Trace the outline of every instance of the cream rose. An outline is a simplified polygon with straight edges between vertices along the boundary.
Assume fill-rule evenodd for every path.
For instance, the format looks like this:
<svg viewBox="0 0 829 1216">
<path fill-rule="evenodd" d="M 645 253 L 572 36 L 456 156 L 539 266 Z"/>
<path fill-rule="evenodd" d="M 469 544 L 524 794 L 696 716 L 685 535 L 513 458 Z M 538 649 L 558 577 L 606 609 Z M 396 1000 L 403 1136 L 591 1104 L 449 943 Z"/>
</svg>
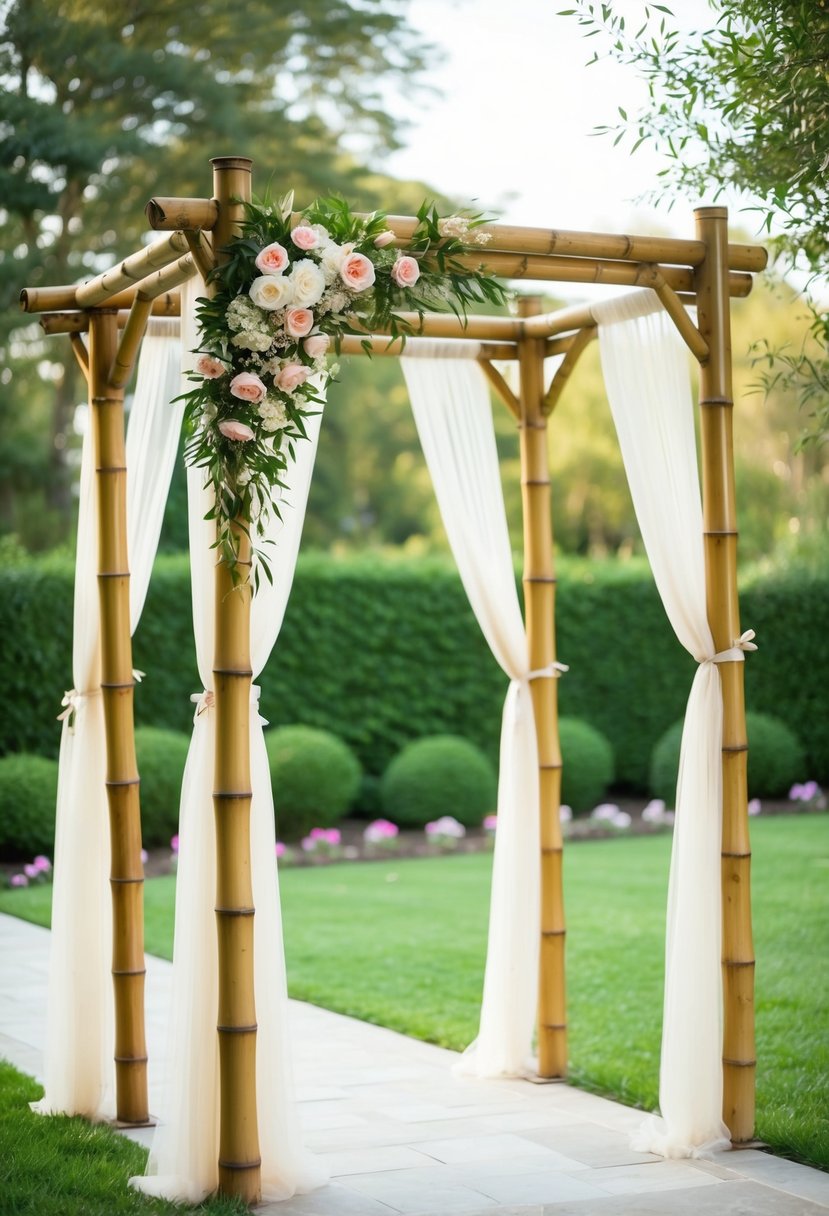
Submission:
<svg viewBox="0 0 829 1216">
<path fill-rule="evenodd" d="M 249 426 L 235 419 L 224 419 L 218 423 L 218 428 L 222 435 L 228 439 L 235 441 L 242 442 L 248 441 L 254 439 L 254 432 Z"/>
<path fill-rule="evenodd" d="M 278 275 L 272 275 L 268 274 L 255 279 L 249 289 L 249 295 L 254 304 L 267 311 L 274 311 L 284 307 L 293 301 L 293 287 L 291 279 Z"/>
<path fill-rule="evenodd" d="M 390 230 L 385 230 L 379 234 L 374 240 L 375 247 L 379 248 L 383 248 L 394 242 L 395 238 L 395 234 Z"/>
<path fill-rule="evenodd" d="M 263 248 L 255 259 L 255 266 L 265 275 L 277 275 L 283 272 L 289 262 L 288 251 L 280 243 L 272 243 Z"/>
<path fill-rule="evenodd" d="M 324 248 L 320 261 L 320 265 L 327 282 L 331 282 L 337 275 L 344 260 L 354 249 L 353 243 L 341 245 L 332 242 Z"/>
<path fill-rule="evenodd" d="M 309 373 L 309 369 L 298 363 L 288 363 L 283 366 L 277 378 L 276 383 L 279 388 L 286 392 L 293 392 L 296 388 L 307 380 Z"/>
<path fill-rule="evenodd" d="M 359 292 L 366 290 L 375 283 L 375 270 L 372 262 L 363 254 L 352 252 L 343 260 L 339 270 L 340 278 L 352 291 Z"/>
<path fill-rule="evenodd" d="M 226 369 L 223 363 L 212 356 L 203 353 L 196 361 L 195 370 L 205 378 L 210 379 L 218 378 L 225 374 Z"/>
<path fill-rule="evenodd" d="M 291 337 L 297 339 L 302 338 L 309 334 L 314 324 L 314 315 L 310 309 L 298 307 L 286 308 L 284 324 L 286 333 Z"/>
<path fill-rule="evenodd" d="M 267 391 L 265 384 L 256 374 L 244 372 L 236 375 L 230 383 L 229 388 L 231 394 L 238 399 L 256 404 L 263 400 Z"/>
<path fill-rule="evenodd" d="M 324 273 L 317 264 L 309 259 L 304 259 L 294 264 L 290 277 L 290 281 L 293 291 L 293 303 L 300 307 L 307 307 L 316 304 L 323 294 L 326 284 Z"/>
<path fill-rule="evenodd" d="M 312 358 L 318 358 L 326 354 L 330 346 L 330 337 L 325 334 L 319 333 L 308 336 L 303 343 L 303 348 L 306 354 Z"/>
<path fill-rule="evenodd" d="M 391 269 L 391 277 L 399 287 L 404 288 L 413 286 L 420 276 L 420 269 L 417 261 L 411 256 L 405 255 L 398 258 Z"/>
<path fill-rule="evenodd" d="M 299 225 L 291 231 L 291 241 L 300 249 L 304 251 L 308 251 L 317 248 L 320 243 L 319 235 L 313 228 L 307 225 Z"/>
</svg>

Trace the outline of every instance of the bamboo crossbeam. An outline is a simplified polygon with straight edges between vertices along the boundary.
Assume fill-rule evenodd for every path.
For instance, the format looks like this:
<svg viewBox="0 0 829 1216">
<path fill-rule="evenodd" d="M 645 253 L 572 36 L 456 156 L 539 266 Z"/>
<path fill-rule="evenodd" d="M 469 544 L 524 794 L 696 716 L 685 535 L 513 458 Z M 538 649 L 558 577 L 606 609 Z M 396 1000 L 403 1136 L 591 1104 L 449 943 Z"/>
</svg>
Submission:
<svg viewBox="0 0 829 1216">
<path fill-rule="evenodd" d="M 416 312 L 399 312 L 398 316 L 405 325 L 411 327 L 412 336 L 440 337 L 515 342 L 521 333 L 521 323 L 517 318 L 504 316 L 469 315 L 464 320 L 451 313 L 424 313 L 422 317 Z"/>
<path fill-rule="evenodd" d="M 540 827 L 541 919 L 537 1039 L 539 1076 L 546 1078 L 565 1076 L 567 1071 L 567 1038 L 565 984 L 565 928 L 562 877 L 563 845 L 559 814 L 562 768 L 558 727 L 557 680 L 544 678 L 530 682 L 538 745 Z M 555 581 L 549 464 L 547 444 L 547 421 L 543 409 L 543 339 L 524 337 L 519 344 L 521 421 L 519 425 L 524 541 L 524 563 L 523 580 L 530 670 L 546 670 L 556 658 L 554 621 Z M 536 296 L 519 299 L 520 316 L 526 317 L 540 310 L 540 302 Z"/>
<path fill-rule="evenodd" d="M 89 357 L 87 348 L 82 339 L 79 332 L 70 333 L 70 341 L 74 356 L 83 375 L 87 382 L 89 381 Z"/>
<path fill-rule="evenodd" d="M 110 383 L 117 388 L 125 387 L 131 375 L 135 360 L 151 314 L 152 302 L 143 298 L 138 294 L 130 311 L 120 339 L 110 375 Z"/>
<path fill-rule="evenodd" d="M 624 262 L 659 262 L 673 265 L 693 267 L 701 264 L 705 255 L 704 243 L 696 240 L 598 233 L 496 224 L 490 224 L 480 229 L 491 237 L 488 249 L 515 254 L 559 255 L 618 260 Z M 198 229 L 208 231 L 216 224 L 217 207 L 214 199 L 170 198 L 159 197 L 150 200 L 146 209 L 148 222 L 154 230 Z M 767 263 L 767 253 L 764 247 L 738 243 L 728 245 L 728 263 L 731 269 L 754 272 L 762 271 Z M 415 217 L 392 215 L 387 217 L 388 225 L 402 243 L 410 239 L 418 223 Z"/>
<path fill-rule="evenodd" d="M 480 364 L 482 370 L 500 398 L 516 419 L 521 419 L 521 407 L 519 399 L 513 392 L 500 372 L 486 359 L 481 359 Z"/>
<path fill-rule="evenodd" d="M 137 284 L 152 272 L 166 266 L 188 251 L 187 240 L 181 232 L 174 232 L 168 237 L 126 258 L 117 265 L 76 288 L 74 306 L 83 308 L 99 305 L 123 289 Z"/>
<path fill-rule="evenodd" d="M 116 350 L 117 330 L 115 313 L 99 312 L 91 319 L 89 358 L 89 398 L 96 457 L 98 529 L 98 581 L 100 605 L 101 670 L 106 746 L 106 783 L 110 825 L 112 914 L 113 920 L 112 966 L 115 1014 L 116 1117 L 124 1123 L 141 1124 L 148 1122 L 147 1057 L 144 1029 L 144 1004 L 143 875 L 138 774 L 134 741 L 133 696 L 134 683 L 129 613 L 129 579 L 126 518 L 126 479 L 123 390 L 112 386 L 108 378 Z"/>
<path fill-rule="evenodd" d="M 94 315 L 96 310 L 84 311 L 47 313 L 40 314 L 39 323 L 45 335 L 50 336 L 58 334 L 77 335 L 88 331 L 90 326 L 90 317 Z M 155 308 L 157 301 L 151 301 L 151 316 L 174 317 L 179 316 L 177 308 L 175 313 L 169 312 L 167 306 L 163 304 L 161 308 Z M 124 309 L 117 312 L 117 324 L 119 329 L 124 329 L 126 325 L 130 314 L 129 310 Z"/>
<path fill-rule="evenodd" d="M 698 362 L 703 362 L 708 358 L 709 352 L 707 343 L 696 326 L 691 319 L 678 296 L 660 275 L 659 280 L 654 284 L 654 288 L 665 310 L 670 317 L 683 340 Z"/>
<path fill-rule="evenodd" d="M 721 873 L 722 890 L 723 1032 L 723 1119 L 735 1144 L 752 1140 L 754 1129 L 756 1052 L 754 1028 L 754 952 L 752 938 L 750 886 L 751 852 L 747 806 L 747 741 L 744 698 L 744 661 L 719 662 L 723 700 L 722 772 L 723 806 Z M 697 272 L 699 329 L 709 345 L 709 359 L 700 367 L 700 425 L 707 613 L 716 651 L 730 649 L 741 633 L 737 587 L 737 538 L 734 466 L 729 300 L 725 284 L 725 243 L 727 239 L 727 211 L 719 206 L 696 210 L 697 231 L 710 253 Z"/>
<path fill-rule="evenodd" d="M 577 333 L 565 355 L 561 364 L 557 369 L 543 400 L 542 410 L 545 415 L 551 414 L 555 408 L 574 369 L 583 352 L 596 337 L 598 332 L 597 327 L 586 327 Z"/>
<path fill-rule="evenodd" d="M 358 355 L 364 353 L 374 356 L 409 357 L 420 357 L 423 353 L 423 347 L 419 345 L 418 337 L 408 337 L 404 340 L 391 338 L 386 335 L 368 335 L 364 337 L 357 335 L 345 335 L 340 341 L 340 350 L 343 355 Z M 475 342 L 476 350 L 471 345 L 466 348 L 459 343 L 453 357 L 483 359 L 508 360 L 517 358 L 517 348 L 515 343 Z M 446 338 L 446 344 L 452 343 L 452 339 Z"/>
</svg>

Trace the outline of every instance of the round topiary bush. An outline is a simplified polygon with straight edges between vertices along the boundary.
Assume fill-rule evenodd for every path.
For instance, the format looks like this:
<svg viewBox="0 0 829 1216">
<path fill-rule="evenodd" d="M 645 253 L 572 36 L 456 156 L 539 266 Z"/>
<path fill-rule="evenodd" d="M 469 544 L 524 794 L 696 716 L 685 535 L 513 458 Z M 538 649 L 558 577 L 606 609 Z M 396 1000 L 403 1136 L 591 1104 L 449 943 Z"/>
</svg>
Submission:
<svg viewBox="0 0 829 1216">
<path fill-rule="evenodd" d="M 349 747 L 335 735 L 325 730 L 299 725 L 277 727 L 265 734 L 274 798 L 278 837 L 287 841 L 296 840 L 314 826 L 326 827 L 336 824 L 348 810 L 360 786 L 361 766 Z"/>
<path fill-rule="evenodd" d="M 480 749 L 463 738 L 449 735 L 437 735 L 423 738 L 410 743 L 392 760 L 381 779 L 381 798 L 384 814 L 401 827 L 422 828 L 428 823 L 449 814 L 466 826 L 479 826 L 486 815 L 495 812 L 497 800 L 497 779 L 493 767 Z"/>
<path fill-rule="evenodd" d="M 613 748 L 604 735 L 585 721 L 575 718 L 561 717 L 559 721 L 560 741 L 563 765 L 561 802 L 570 806 L 575 814 L 588 813 L 601 801 L 614 777 L 615 769 Z"/>
<path fill-rule="evenodd" d="M 182 779 L 190 741 L 184 733 L 153 727 L 139 727 L 135 733 L 138 768 L 140 779 L 140 797 L 143 846 L 150 848 L 168 844 L 172 836 L 177 834 Z"/>
<path fill-rule="evenodd" d="M 796 736 L 784 722 L 770 715 L 748 712 L 746 718 L 748 744 L 748 797 L 771 798 L 784 796 L 795 781 L 799 780 L 804 768 L 804 751 Z M 650 768 L 650 792 L 655 797 L 661 798 L 670 806 L 674 806 L 683 721 L 679 721 L 669 728 L 654 747 Z"/>
<path fill-rule="evenodd" d="M 55 760 L 31 754 L 16 754 L 0 758 L 0 856 L 7 860 L 30 859 L 39 853 L 53 858 L 58 765 Z"/>
</svg>

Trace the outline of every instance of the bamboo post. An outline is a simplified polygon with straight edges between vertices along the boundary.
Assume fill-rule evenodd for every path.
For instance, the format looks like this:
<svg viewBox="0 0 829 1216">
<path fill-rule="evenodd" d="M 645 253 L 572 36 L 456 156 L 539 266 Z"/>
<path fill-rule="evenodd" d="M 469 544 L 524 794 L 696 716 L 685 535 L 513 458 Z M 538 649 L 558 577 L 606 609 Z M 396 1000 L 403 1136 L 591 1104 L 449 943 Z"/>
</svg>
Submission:
<svg viewBox="0 0 829 1216">
<path fill-rule="evenodd" d="M 538 1023 L 538 1067 L 541 1078 L 565 1077 L 567 1070 L 567 1043 L 565 989 L 565 928 L 562 879 L 563 846 L 559 815 L 562 767 L 558 730 L 557 683 L 552 677 L 532 680 L 531 688 L 539 749 L 541 906 Z M 530 669 L 547 668 L 556 659 L 554 625 L 555 583 L 546 415 L 544 411 L 543 359 L 546 342 L 533 336 L 519 339 L 520 400 L 521 418 L 519 425 L 524 536 L 524 594 Z M 539 297 L 522 297 L 518 302 L 521 318 L 541 312 Z"/>
<path fill-rule="evenodd" d="M 711 207 L 696 210 L 697 236 L 706 243 L 707 255 L 696 272 L 699 327 L 710 354 L 700 368 L 701 443 L 707 612 L 716 651 L 731 648 L 740 634 L 737 582 L 737 540 L 732 429 L 732 398 L 729 299 L 727 284 L 727 209 Z M 751 923 L 750 884 L 750 847 L 747 807 L 747 745 L 744 702 L 744 662 L 719 663 L 723 695 L 723 791 L 722 880 L 724 1008 L 723 1065 L 724 1075 L 723 1118 L 736 1144 L 752 1139 L 754 1128 L 755 1043 L 754 1038 L 754 958 Z"/>
<path fill-rule="evenodd" d="M 250 543 L 244 519 L 233 528 L 243 582 L 234 587 L 227 564 L 216 564 L 214 679 L 216 746 L 214 797 L 217 863 L 216 904 L 219 978 L 218 1032 L 220 1072 L 219 1192 L 255 1205 L 262 1197 L 256 1090 L 256 1020 L 254 990 L 254 910 L 251 880 L 250 829 L 251 786 L 249 724 L 252 674 L 250 652 Z M 239 156 L 212 159 L 218 215 L 214 230 L 217 252 L 238 232 L 243 201 L 251 198 L 251 161 Z"/>
<path fill-rule="evenodd" d="M 111 311 L 99 311 L 90 316 L 89 351 L 89 396 L 97 463 L 101 672 L 107 755 L 106 781 L 110 823 L 113 933 L 112 967 L 115 1011 L 116 1114 L 119 1121 L 132 1124 L 149 1122 L 144 1020 L 143 876 L 138 776 L 133 733 L 133 672 L 129 609 L 129 581 L 126 522 L 126 480 L 123 389 L 114 388 L 108 380 L 117 345 L 117 315 Z"/>
</svg>

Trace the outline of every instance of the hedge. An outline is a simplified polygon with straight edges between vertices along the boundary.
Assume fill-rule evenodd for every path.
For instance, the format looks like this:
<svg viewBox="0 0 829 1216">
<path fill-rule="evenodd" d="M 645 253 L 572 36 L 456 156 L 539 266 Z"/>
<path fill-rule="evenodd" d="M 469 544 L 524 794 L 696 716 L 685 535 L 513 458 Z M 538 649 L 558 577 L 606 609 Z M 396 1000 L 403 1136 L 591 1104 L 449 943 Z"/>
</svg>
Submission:
<svg viewBox="0 0 829 1216">
<path fill-rule="evenodd" d="M 378 776 L 408 740 L 432 734 L 460 734 L 496 759 L 506 679 L 488 652 L 449 559 L 382 558 L 371 554 L 339 559 L 311 552 L 301 558 L 280 641 L 262 677 L 261 711 L 273 726 L 298 722 L 332 731 L 352 747 L 368 774 Z M 623 789 L 646 790 L 650 752 L 667 727 L 683 715 L 695 665 L 677 643 L 666 620 L 645 563 L 597 563 L 561 562 L 557 600 L 558 653 L 571 669 L 559 683 L 561 713 L 588 721 L 610 739 L 616 754 L 616 780 Z M 749 707 L 786 719 L 802 742 L 808 759 L 803 777 L 829 784 L 829 733 L 825 729 L 829 667 L 829 570 L 818 573 L 792 571 L 743 580 L 741 619 L 745 628 L 755 628 L 760 649 L 746 660 Z M 56 756 L 60 731 L 55 719 L 63 690 L 71 685 L 72 566 L 66 559 L 49 558 L 0 570 L 0 697 L 0 754 L 25 750 Z M 158 560 L 135 644 L 135 665 L 148 673 L 136 690 L 137 722 L 190 731 L 193 709 L 188 696 L 200 690 L 193 648 L 187 559 L 169 555 Z"/>
</svg>

